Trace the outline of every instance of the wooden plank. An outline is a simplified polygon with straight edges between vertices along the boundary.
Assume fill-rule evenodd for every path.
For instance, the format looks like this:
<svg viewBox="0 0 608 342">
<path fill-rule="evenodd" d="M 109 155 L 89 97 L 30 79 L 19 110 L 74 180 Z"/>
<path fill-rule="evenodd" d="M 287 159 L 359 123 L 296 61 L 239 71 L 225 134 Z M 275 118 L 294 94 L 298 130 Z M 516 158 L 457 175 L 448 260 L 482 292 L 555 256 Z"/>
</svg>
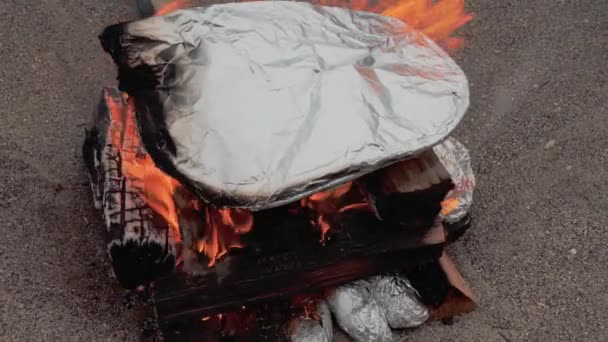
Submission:
<svg viewBox="0 0 608 342">
<path fill-rule="evenodd" d="M 441 223 L 426 232 L 414 234 L 399 227 L 392 226 L 380 221 L 367 210 L 350 210 L 331 218 L 334 224 L 329 241 L 324 246 L 316 240 L 304 236 L 314 231 L 301 215 L 289 217 L 286 221 L 271 227 L 259 226 L 268 223 L 258 217 L 252 232 L 259 234 L 257 238 L 251 236 L 246 248 L 225 258 L 214 267 L 197 276 L 188 275 L 180 272 L 157 283 L 156 309 L 161 324 L 166 326 L 185 319 L 207 316 L 217 313 L 227 312 L 244 306 L 288 298 L 292 295 L 316 291 L 380 273 L 403 268 L 408 266 L 437 259 L 441 254 L 445 240 L 445 232 Z M 276 213 L 266 213 L 276 218 Z"/>
<path fill-rule="evenodd" d="M 125 174 L 124 165 L 137 157 L 137 162 L 147 156 L 137 134 L 132 112 L 127 105 L 125 95 L 115 88 L 105 88 L 102 94 L 94 124 L 87 133 L 83 148 L 83 156 L 88 172 L 96 208 L 100 210 L 105 224 L 108 252 L 116 278 L 123 287 L 130 289 L 154 280 L 173 271 L 177 256 L 176 241 L 179 237 L 176 231 L 169 228 L 169 223 L 146 203 L 143 177 L 136 177 Z M 116 137 L 123 137 L 121 146 L 114 141 Z"/>
</svg>

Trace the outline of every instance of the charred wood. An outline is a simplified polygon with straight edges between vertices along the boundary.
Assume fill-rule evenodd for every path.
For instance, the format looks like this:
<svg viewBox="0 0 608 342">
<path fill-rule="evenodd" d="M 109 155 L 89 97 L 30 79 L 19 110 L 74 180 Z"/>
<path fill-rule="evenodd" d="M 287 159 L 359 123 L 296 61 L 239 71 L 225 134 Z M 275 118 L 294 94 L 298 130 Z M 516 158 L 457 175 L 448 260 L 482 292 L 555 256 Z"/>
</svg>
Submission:
<svg viewBox="0 0 608 342">
<path fill-rule="evenodd" d="M 449 284 L 446 275 L 441 268 L 437 259 L 430 262 L 421 264 L 411 268 L 406 271 L 405 274 L 407 278 L 420 295 L 423 303 L 428 306 L 434 308 L 438 307 L 447 299 L 449 290 Z"/>
<path fill-rule="evenodd" d="M 373 275 L 437 259 L 441 253 L 445 239 L 445 233 L 440 223 L 427 232 L 414 233 L 382 223 L 368 211 L 345 211 L 333 219 L 332 237 L 325 246 L 320 244 L 308 220 L 300 215 L 279 214 L 277 209 L 257 213 L 254 227 L 244 249 L 233 252 L 211 269 L 202 274 L 194 276 L 179 272 L 157 283 L 157 311 L 161 324 L 168 324 L 192 317 L 200 317 L 228 311 L 242 306 L 289 298 L 294 295 L 323 289 Z M 284 221 L 271 223 L 282 217 Z"/>
<path fill-rule="evenodd" d="M 440 305 L 431 309 L 431 320 L 441 320 L 455 316 L 471 312 L 477 307 L 476 302 L 468 285 L 458 270 L 456 266 L 445 252 L 444 252 L 438 261 L 438 265 L 445 276 L 448 286 L 447 296 Z"/>
<path fill-rule="evenodd" d="M 471 216 L 468 214 L 460 220 L 456 222 L 451 223 L 447 222 L 444 222 L 445 230 L 446 228 L 447 239 L 449 243 L 454 242 L 464 235 L 467 230 L 471 227 L 472 220 Z"/>
<path fill-rule="evenodd" d="M 414 158 L 405 160 L 366 176 L 360 182 L 370 204 L 379 218 L 390 223 L 414 230 L 429 228 L 441 210 L 441 203 L 447 194 L 454 186 L 451 177 L 433 151 L 429 150 Z"/>
<path fill-rule="evenodd" d="M 413 287 L 417 290 L 421 297 L 422 302 L 428 306 L 431 310 L 430 320 L 439 320 L 470 312 L 475 309 L 476 304 L 468 285 L 459 272 L 454 264 L 445 252 L 439 259 L 406 270 L 405 274 L 410 281 Z"/>
<path fill-rule="evenodd" d="M 112 130 L 125 129 L 129 122 L 117 120 L 120 115 L 116 112 L 126 113 L 127 104 L 123 94 L 115 88 L 106 88 L 103 92 L 93 127 L 87 132 L 83 150 L 84 161 L 88 172 L 96 208 L 100 210 L 105 224 L 108 252 L 116 278 L 123 287 L 131 289 L 168 274 L 174 269 L 176 258 L 175 238 L 164 219 L 148 206 L 143 196 L 141 180 L 128 177 L 123 171 L 124 154 L 111 140 Z M 142 146 L 140 153 L 146 154 Z"/>
</svg>

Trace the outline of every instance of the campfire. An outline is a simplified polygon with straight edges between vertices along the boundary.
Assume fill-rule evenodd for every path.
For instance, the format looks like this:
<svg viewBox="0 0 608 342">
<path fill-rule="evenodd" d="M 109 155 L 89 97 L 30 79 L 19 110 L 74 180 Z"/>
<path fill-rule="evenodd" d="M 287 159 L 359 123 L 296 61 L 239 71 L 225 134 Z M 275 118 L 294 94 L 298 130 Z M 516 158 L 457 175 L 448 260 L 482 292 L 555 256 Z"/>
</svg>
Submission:
<svg viewBox="0 0 608 342">
<path fill-rule="evenodd" d="M 186 4 L 172 1 L 157 9 L 157 17 L 108 27 L 101 36 L 103 46 L 119 67 L 119 87 L 104 88 L 93 126 L 87 131 L 83 152 L 97 209 L 101 210 L 108 237 L 108 251 L 116 279 L 125 289 L 154 293 L 155 312 L 165 339 L 179 340 L 330 341 L 338 326 L 357 341 L 391 341 L 391 329 L 414 328 L 429 320 L 445 319 L 475 309 L 469 288 L 445 252 L 445 247 L 463 234 L 470 224 L 469 210 L 474 184 L 467 149 L 449 135 L 468 107 L 468 87 L 463 73 L 435 42 L 447 50 L 462 46 L 462 40 L 450 35 L 471 19 L 460 1 L 413 1 L 351 4 L 352 13 L 335 1 L 320 1 L 321 6 L 287 2 L 261 2 L 219 5 L 175 11 Z"/>
</svg>

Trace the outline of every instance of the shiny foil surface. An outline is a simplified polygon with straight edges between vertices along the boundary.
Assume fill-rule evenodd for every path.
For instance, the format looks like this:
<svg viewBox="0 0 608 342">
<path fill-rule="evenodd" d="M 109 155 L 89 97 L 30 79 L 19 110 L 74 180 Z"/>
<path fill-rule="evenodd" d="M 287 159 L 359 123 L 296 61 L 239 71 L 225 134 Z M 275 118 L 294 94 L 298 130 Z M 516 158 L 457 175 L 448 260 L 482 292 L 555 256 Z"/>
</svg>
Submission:
<svg viewBox="0 0 608 342">
<path fill-rule="evenodd" d="M 417 291 L 404 276 L 396 274 L 388 274 L 374 277 L 370 279 L 370 290 L 380 307 L 385 310 L 385 315 L 389 326 L 393 329 L 414 328 L 420 326 L 428 320 L 429 316 L 429 310 L 421 301 Z"/>
<path fill-rule="evenodd" d="M 289 334 L 288 338 L 290 342 L 331 342 L 333 339 L 333 326 L 331 314 L 328 305 L 324 300 L 317 303 L 315 315 L 318 320 L 314 318 L 300 316 L 295 318 L 290 321 L 290 325 L 288 330 Z"/>
<path fill-rule="evenodd" d="M 160 167 L 187 185 L 206 200 L 216 204 L 258 210 L 285 204 L 351 180 L 432 147 L 445 139 L 461 120 L 469 104 L 468 82 L 462 70 L 440 47 L 396 19 L 370 13 L 296 2 L 270 1 L 225 4 L 177 11 L 170 14 L 107 27 L 100 38 L 105 50 L 112 55 L 119 68 L 120 87 L 131 95 L 137 104 L 139 125 L 146 148 Z"/>
<path fill-rule="evenodd" d="M 332 294 L 327 297 L 327 301 L 337 323 L 355 342 L 389 342 L 393 341 L 391 330 L 387 322 L 384 309 L 379 305 L 374 297 L 370 292 L 370 283 L 364 280 L 360 280 L 337 287 Z"/>
<path fill-rule="evenodd" d="M 434 147 L 434 151 L 446 169 L 450 174 L 456 187 L 446 195 L 446 200 L 456 200 L 457 205 L 448 213 L 441 214 L 446 222 L 454 223 L 464 218 L 471 208 L 473 201 L 473 194 L 476 182 L 468 149 L 456 139 L 450 137 L 440 144 Z"/>
</svg>

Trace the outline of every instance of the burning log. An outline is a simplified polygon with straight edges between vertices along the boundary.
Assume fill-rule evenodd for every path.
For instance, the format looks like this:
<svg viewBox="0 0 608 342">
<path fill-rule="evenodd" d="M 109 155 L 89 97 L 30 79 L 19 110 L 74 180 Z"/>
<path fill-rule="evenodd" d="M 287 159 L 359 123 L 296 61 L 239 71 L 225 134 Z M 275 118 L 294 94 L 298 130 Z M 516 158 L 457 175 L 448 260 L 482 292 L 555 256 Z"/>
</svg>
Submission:
<svg viewBox="0 0 608 342">
<path fill-rule="evenodd" d="M 441 204 L 446 195 L 454 186 L 451 177 L 433 151 L 429 150 L 414 158 L 400 162 L 371 174 L 360 181 L 369 203 L 379 218 L 390 223 L 415 230 L 427 228 L 431 226 L 442 209 Z"/>
<path fill-rule="evenodd" d="M 172 180 L 155 169 L 139 140 L 130 108 L 125 95 L 114 88 L 106 88 L 103 92 L 93 127 L 87 132 L 83 150 L 83 155 L 88 172 L 96 208 L 101 210 L 106 229 L 108 252 L 116 278 L 124 288 L 133 288 L 168 274 L 174 269 L 177 257 L 177 244 L 179 240 L 175 212 L 165 207 L 174 205 L 170 199 L 164 198 L 168 189 L 160 189 L 153 196 L 147 186 L 173 186 Z"/>
<path fill-rule="evenodd" d="M 443 248 L 445 233 L 441 223 L 425 233 L 414 233 L 391 226 L 378 220 L 367 210 L 349 210 L 338 214 L 332 227 L 332 237 L 326 245 L 320 244 L 315 230 L 311 228 L 309 220 L 301 215 L 281 214 L 278 208 L 257 213 L 251 233 L 245 236 L 247 240 L 244 248 L 228 255 L 220 262 L 204 273 L 196 276 L 178 273 L 157 283 L 157 311 L 161 325 L 166 327 L 190 316 L 200 317 L 275 299 L 288 298 L 296 294 L 319 290 L 377 274 L 437 259 Z"/>
</svg>

